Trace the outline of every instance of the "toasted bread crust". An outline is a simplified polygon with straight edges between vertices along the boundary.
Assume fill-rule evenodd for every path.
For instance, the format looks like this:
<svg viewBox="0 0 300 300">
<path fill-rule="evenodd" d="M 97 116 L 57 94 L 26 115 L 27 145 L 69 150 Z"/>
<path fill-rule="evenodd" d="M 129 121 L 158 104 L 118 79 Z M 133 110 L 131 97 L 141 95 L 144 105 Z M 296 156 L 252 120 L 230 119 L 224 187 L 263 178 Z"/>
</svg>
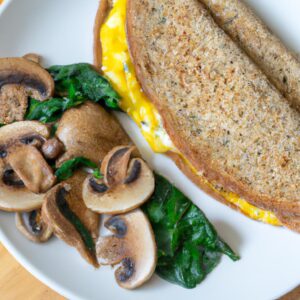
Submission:
<svg viewBox="0 0 300 300">
<path fill-rule="evenodd" d="M 102 61 L 102 50 L 100 38 L 100 30 L 109 10 L 109 5 L 108 0 L 100 0 L 99 3 L 98 9 L 96 15 L 94 24 L 94 28 L 93 35 L 94 35 L 93 48 L 94 64 L 97 69 L 101 69 Z"/>
<path fill-rule="evenodd" d="M 282 211 L 294 214 L 300 213 L 298 176 L 300 169 L 300 158 L 292 142 L 283 140 L 286 133 L 300 147 L 299 124 L 299 114 L 291 108 L 282 96 L 269 82 L 266 77 L 253 63 L 216 24 L 202 4 L 195 0 L 186 1 L 180 0 L 166 1 L 162 6 L 159 0 L 129 0 L 127 10 L 127 31 L 130 50 L 138 78 L 146 94 L 159 110 L 164 122 L 164 126 L 177 148 L 208 180 L 222 185 L 224 189 L 238 194 L 255 206 L 275 212 Z M 280 157 L 284 158 L 281 144 L 294 150 L 280 166 Z M 265 152 L 264 161 L 255 153 L 260 147 Z M 245 116 L 239 116 L 238 106 L 244 109 Z M 196 61 L 199 62 L 200 75 L 196 72 Z M 241 123 L 242 130 L 235 124 L 234 119 Z M 234 135 L 230 141 L 226 140 L 228 134 Z M 228 141 L 228 146 L 222 145 L 221 140 Z M 239 138 L 236 134 L 245 135 L 247 139 Z M 180 79 L 182 73 L 187 76 L 185 80 Z M 216 70 L 208 69 L 215 64 Z M 256 143 L 261 137 L 262 145 Z M 147 17 L 147 24 L 141 22 Z M 227 126 L 229 130 L 219 130 Z M 191 81 L 188 85 L 183 81 Z M 206 32 L 202 37 L 201 31 Z M 164 53 L 163 59 L 159 54 Z M 159 63 L 163 60 L 164 64 Z"/>
<path fill-rule="evenodd" d="M 246 214 L 235 205 L 229 202 L 220 194 L 216 192 L 208 186 L 203 177 L 200 176 L 195 174 L 191 169 L 184 161 L 180 155 L 174 152 L 168 152 L 167 154 L 175 163 L 180 170 L 194 183 L 206 193 L 217 200 L 235 210 L 240 212 L 246 216 L 250 217 Z"/>
<path fill-rule="evenodd" d="M 269 79 L 290 102 L 299 110 L 300 108 L 300 63 L 295 56 L 267 27 L 252 10 L 248 5 L 241 0 L 201 0 L 209 9 L 213 17 L 220 27 L 238 44 L 243 48 L 248 55 L 252 58 L 268 77 Z"/>
<path fill-rule="evenodd" d="M 299 233 L 300 233 L 300 216 L 282 215 L 280 214 L 276 216 L 284 226 L 290 229 Z"/>
</svg>

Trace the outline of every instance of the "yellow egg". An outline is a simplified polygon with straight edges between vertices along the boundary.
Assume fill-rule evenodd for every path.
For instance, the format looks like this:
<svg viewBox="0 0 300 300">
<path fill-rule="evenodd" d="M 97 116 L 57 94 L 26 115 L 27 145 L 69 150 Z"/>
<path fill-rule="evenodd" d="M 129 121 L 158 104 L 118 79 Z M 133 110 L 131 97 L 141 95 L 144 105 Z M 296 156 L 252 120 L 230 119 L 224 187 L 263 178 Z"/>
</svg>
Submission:
<svg viewBox="0 0 300 300">
<path fill-rule="evenodd" d="M 159 114 L 154 106 L 143 92 L 135 74 L 133 64 L 130 58 L 127 42 L 125 26 L 126 20 L 126 6 L 127 0 L 115 0 L 113 7 L 110 12 L 106 21 L 101 28 L 100 37 L 102 45 L 102 69 L 104 74 L 114 88 L 120 95 L 122 99 L 120 105 L 123 110 L 130 116 L 140 128 L 143 135 L 151 147 L 155 152 L 162 153 L 172 151 L 181 155 L 173 144 L 167 133 L 163 127 Z M 233 193 L 217 189 L 214 185 L 207 181 L 206 184 L 213 190 L 218 193 L 229 202 L 237 207 L 241 211 L 252 219 L 279 226 L 280 222 L 273 213 L 257 208 Z M 193 172 L 197 173 L 193 166 L 182 156 Z"/>
</svg>

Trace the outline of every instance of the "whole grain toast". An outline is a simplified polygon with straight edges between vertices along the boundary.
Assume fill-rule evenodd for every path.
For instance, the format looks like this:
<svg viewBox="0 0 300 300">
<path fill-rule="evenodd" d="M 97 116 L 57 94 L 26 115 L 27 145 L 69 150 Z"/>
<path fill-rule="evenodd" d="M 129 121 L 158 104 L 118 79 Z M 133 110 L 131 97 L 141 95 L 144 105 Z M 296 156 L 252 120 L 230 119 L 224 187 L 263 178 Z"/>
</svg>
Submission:
<svg viewBox="0 0 300 300">
<path fill-rule="evenodd" d="M 209 9 L 213 17 L 220 27 L 237 43 L 243 48 L 248 55 L 252 58 L 268 77 L 269 79 L 290 102 L 300 111 L 300 63 L 295 54 L 286 47 L 269 29 L 243 0 L 201 0 Z"/>
<path fill-rule="evenodd" d="M 250 203 L 261 208 L 286 214 L 300 215 L 300 115 L 268 80 L 266 76 L 215 22 L 203 5 L 198 0 L 128 0 L 127 17 L 127 31 L 130 50 L 138 78 L 144 91 L 157 108 L 163 119 L 165 128 L 179 151 L 211 182 L 219 184 L 226 190 L 239 194 Z"/>
</svg>

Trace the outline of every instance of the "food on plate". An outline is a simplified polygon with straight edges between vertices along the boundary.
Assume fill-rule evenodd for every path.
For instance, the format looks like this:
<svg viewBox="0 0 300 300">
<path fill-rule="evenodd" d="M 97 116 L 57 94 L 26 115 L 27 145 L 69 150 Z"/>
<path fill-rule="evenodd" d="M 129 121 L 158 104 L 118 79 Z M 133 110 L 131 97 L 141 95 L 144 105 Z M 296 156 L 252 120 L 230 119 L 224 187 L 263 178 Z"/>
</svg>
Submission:
<svg viewBox="0 0 300 300">
<path fill-rule="evenodd" d="M 96 268 L 104 264 L 120 265 L 115 273 L 117 282 L 121 287 L 129 289 L 137 288 L 149 279 L 155 270 L 165 279 L 188 288 L 196 287 L 218 263 L 222 253 L 228 255 L 233 261 L 239 258 L 218 236 L 213 227 L 197 207 L 165 179 L 153 173 L 117 120 L 107 109 L 119 110 L 120 97 L 107 80 L 103 77 L 90 64 L 76 64 L 74 65 L 52 67 L 47 70 L 55 83 L 54 91 L 50 98 L 41 101 L 28 94 L 26 99 L 28 106 L 23 121 L 11 120 L 10 124 L 3 124 L 0 129 L 0 210 L 16 211 L 16 226 L 21 233 L 31 241 L 38 243 L 46 242 L 53 234 L 76 249 L 87 262 Z M 112 236 L 99 236 L 100 218 L 106 218 L 105 226 L 112 232 Z M 24 56 L 29 60 L 40 63 L 41 59 L 36 53 Z M 186 255 L 186 262 L 195 269 L 196 273 L 187 270 L 187 265 L 180 262 L 182 254 Z M 166 223 L 162 226 L 160 216 L 164 216 Z M 167 240 L 162 244 L 162 232 Z M 183 277 L 180 281 L 178 275 L 183 273 Z M 107 217 L 104 213 L 112 215 Z"/>
<path fill-rule="evenodd" d="M 104 23 L 96 31 L 96 44 L 96 60 L 102 64 L 102 72 L 121 96 L 120 107 L 131 116 L 140 127 L 142 132 L 154 151 L 167 153 L 176 163 L 185 174 L 204 190 L 219 200 L 252 218 L 274 225 L 283 225 L 300 232 L 294 221 L 300 210 L 298 185 L 299 163 L 299 112 L 290 106 L 288 101 L 269 81 L 264 73 L 230 38 L 215 22 L 204 5 L 200 1 L 192 0 L 187 1 L 175 0 L 164 2 L 157 0 L 138 1 L 134 0 L 118 0 L 108 5 L 101 4 L 99 9 L 104 11 L 98 13 L 98 17 L 105 14 Z"/>
<path fill-rule="evenodd" d="M 42 145 L 42 152 L 46 159 L 50 160 L 54 160 L 60 156 L 65 150 L 65 148 L 62 142 L 56 137 L 52 137 Z"/>
<path fill-rule="evenodd" d="M 286 47 L 268 28 L 259 17 L 255 15 L 251 8 L 242 1 L 238 0 L 200 0 L 207 6 L 218 25 L 237 43 L 243 48 L 246 52 L 259 66 L 267 76 L 268 78 L 285 97 L 299 110 L 300 108 L 300 84 L 299 80 L 300 74 L 300 63 L 295 54 Z"/>
<path fill-rule="evenodd" d="M 87 207 L 93 211 L 104 214 L 118 214 L 127 212 L 139 207 L 148 200 L 153 193 L 155 184 L 152 171 L 141 158 L 131 158 L 132 151 L 133 151 L 135 147 L 121 146 L 112 149 L 105 157 L 101 165 L 101 173 L 103 174 L 103 178 L 96 180 L 93 175 L 87 177 L 83 185 L 83 198 Z"/>
<path fill-rule="evenodd" d="M 33 121 L 20 121 L 0 127 L 0 168 L 1 178 L 0 183 L 1 187 L 0 192 L 0 206 L 2 210 L 11 211 L 30 211 L 40 207 L 43 200 L 43 194 L 54 185 L 56 180 L 53 171 L 41 153 L 41 147 L 50 138 L 50 131 L 46 125 Z"/>
<path fill-rule="evenodd" d="M 130 140 L 129 139 L 120 125 L 107 111 L 99 105 L 91 102 L 87 102 L 80 106 L 72 108 L 66 111 L 58 123 L 56 135 L 60 141 L 64 144 L 66 151 L 57 161 L 57 165 L 59 165 L 63 162 L 74 157 L 83 156 L 95 162 L 96 163 L 102 160 L 106 153 L 115 146 L 122 144 L 129 144 Z"/>
<path fill-rule="evenodd" d="M 49 240 L 52 235 L 53 232 L 51 227 L 47 224 L 44 221 L 41 214 L 41 209 L 37 209 L 30 212 L 20 212 L 16 213 L 16 225 L 19 231 L 26 237 L 30 240 L 37 243 L 43 243 Z"/>
<path fill-rule="evenodd" d="M 23 121 L 28 105 L 28 96 L 33 97 L 39 101 L 43 101 L 51 97 L 54 91 L 54 81 L 50 74 L 37 63 L 25 58 L 0 58 L 0 123 L 7 124 L 16 121 Z"/>
<path fill-rule="evenodd" d="M 181 192 L 162 176 L 155 175 L 155 190 L 150 200 L 145 203 L 143 209 L 151 222 L 156 240 L 158 252 L 158 258 L 156 270 L 157 274 L 170 282 L 175 283 L 187 288 L 194 288 L 197 284 L 201 283 L 220 261 L 222 254 L 226 255 L 234 261 L 240 259 L 219 236 L 218 238 L 217 232 L 209 222 L 204 214 Z"/>
<path fill-rule="evenodd" d="M 97 244 L 97 254 L 100 265 L 115 265 L 121 263 L 121 265 L 115 272 L 115 277 L 118 284 L 122 287 L 128 289 L 133 289 L 139 287 L 151 277 L 155 270 L 157 256 L 155 239 L 151 225 L 147 217 L 139 208 L 128 213 L 111 217 L 105 221 L 105 227 L 111 231 L 114 235 L 110 236 L 100 237 Z"/>
<path fill-rule="evenodd" d="M 84 204 L 82 197 L 82 183 L 86 176 L 84 172 L 79 172 L 66 181 L 57 185 L 48 192 L 45 197 L 42 209 L 42 216 L 47 224 L 52 228 L 54 233 L 61 239 L 71 246 L 76 248 L 82 256 L 84 258 L 91 264 L 96 267 L 99 267 L 95 254 L 95 242 L 98 236 L 99 230 L 99 216 L 88 209 Z"/>
</svg>

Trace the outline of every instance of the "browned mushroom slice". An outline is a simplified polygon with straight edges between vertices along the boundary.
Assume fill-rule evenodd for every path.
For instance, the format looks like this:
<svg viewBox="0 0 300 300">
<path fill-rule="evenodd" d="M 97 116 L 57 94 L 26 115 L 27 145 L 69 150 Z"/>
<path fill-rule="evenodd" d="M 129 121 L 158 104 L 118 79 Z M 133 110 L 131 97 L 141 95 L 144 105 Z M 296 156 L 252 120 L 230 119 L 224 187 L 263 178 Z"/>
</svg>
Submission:
<svg viewBox="0 0 300 300">
<path fill-rule="evenodd" d="M 105 157 L 102 162 L 101 167 L 101 172 L 104 176 L 104 182 L 108 187 L 112 187 L 119 184 L 123 182 L 127 174 L 128 166 L 130 160 L 131 154 L 135 148 L 134 146 L 119 146 L 112 149 Z"/>
<path fill-rule="evenodd" d="M 41 207 L 43 202 L 44 194 L 35 194 L 31 192 L 25 187 L 23 183 L 16 175 L 12 169 L 6 168 L 4 162 L 0 159 L 0 210 L 15 212 L 31 211 Z"/>
<path fill-rule="evenodd" d="M 105 184 L 103 179 L 96 181 L 91 175 L 86 179 L 83 185 L 83 198 L 86 206 L 97 213 L 116 214 L 127 212 L 138 207 L 148 200 L 154 190 L 155 183 L 153 173 L 147 165 L 142 159 L 136 158 L 131 160 L 127 173 L 127 177 L 124 179 L 123 183 L 113 187 L 114 188 L 108 188 Z"/>
<path fill-rule="evenodd" d="M 41 63 L 41 56 L 37 54 L 33 53 L 29 53 L 23 56 L 23 58 L 24 58 L 31 61 L 36 63 L 39 64 Z"/>
<path fill-rule="evenodd" d="M 154 235 L 150 224 L 144 213 L 139 208 L 129 213 L 112 217 L 105 222 L 105 226 L 115 234 L 112 236 L 104 237 L 100 237 L 97 243 L 97 255 L 100 264 L 107 265 L 113 265 L 121 263 L 121 266 L 115 271 L 115 277 L 118 284 L 122 287 L 128 289 L 133 289 L 138 287 L 150 279 L 154 272 L 156 264 L 156 245 Z"/>
<path fill-rule="evenodd" d="M 79 218 L 82 222 L 84 226 L 88 229 L 94 239 L 97 239 L 99 234 L 99 215 L 93 212 L 87 208 L 83 200 L 82 195 L 82 191 L 83 183 L 86 178 L 86 173 L 83 171 L 77 171 L 73 176 L 65 182 L 70 185 L 71 189 L 68 194 L 66 198 L 71 209 Z"/>
<path fill-rule="evenodd" d="M 7 124 L 16 121 L 22 121 L 26 112 L 28 102 L 27 100 L 29 96 L 41 101 L 48 99 L 53 95 L 54 89 L 54 82 L 50 74 L 38 64 L 26 58 L 0 58 L 0 123 Z"/>
<path fill-rule="evenodd" d="M 43 200 L 43 195 L 37 195 L 28 190 L 26 180 L 23 181 L 21 177 L 27 174 L 30 180 L 36 181 L 34 170 L 39 169 L 42 173 L 48 170 L 52 174 L 49 178 L 45 178 L 47 182 L 42 182 L 42 187 L 47 186 L 53 180 L 52 170 L 50 171 L 48 166 L 36 148 L 40 147 L 49 136 L 49 129 L 43 124 L 31 121 L 24 121 L 10 124 L 0 128 L 0 209 L 7 211 L 30 211 L 41 207 Z M 24 157 L 24 152 L 20 153 L 18 150 L 19 156 L 18 157 L 17 153 L 13 154 L 13 149 L 19 148 L 21 149 L 29 147 L 29 156 Z M 20 172 L 22 166 L 28 165 L 27 171 L 22 172 L 22 176 Z M 16 169 L 15 171 L 9 162 L 10 159 Z M 39 164 L 40 160 L 42 160 L 41 166 Z M 18 168 L 20 170 L 16 172 Z"/>
<path fill-rule="evenodd" d="M 48 241 L 52 235 L 52 229 L 46 224 L 42 218 L 41 214 L 41 210 L 39 209 L 40 210 L 36 210 L 29 212 L 22 212 L 16 213 L 16 225 L 19 231 L 30 240 L 37 243 L 42 243 Z"/>
<path fill-rule="evenodd" d="M 99 105 L 91 102 L 88 102 L 78 107 L 70 109 L 64 113 L 56 132 L 56 135 L 59 139 L 64 144 L 66 152 L 61 156 L 57 162 L 57 166 L 59 166 L 64 162 L 75 157 L 83 156 L 97 163 L 102 160 L 107 153 L 115 146 L 131 144 L 130 140 L 120 125 L 115 119 L 115 118 Z"/>
<path fill-rule="evenodd" d="M 18 122 L 7 125 L 0 128 L 0 143 L 1 147 L 5 146 L 10 145 L 18 141 L 22 142 L 24 144 L 28 144 L 36 140 L 44 141 L 49 138 L 50 134 L 49 128 L 44 124 L 40 123 L 36 121 L 21 121 L 23 122 Z"/>
<path fill-rule="evenodd" d="M 77 198 L 78 194 L 77 188 L 80 189 L 74 184 L 62 183 L 57 185 L 48 192 L 45 197 L 45 201 L 42 208 L 42 215 L 46 223 L 52 228 L 54 233 L 61 239 L 71 246 L 76 248 L 82 256 L 88 262 L 94 266 L 99 267 L 95 253 L 95 239 L 98 235 L 99 225 L 99 216 L 89 211 L 84 205 L 81 198 Z"/>
<path fill-rule="evenodd" d="M 9 148 L 8 153 L 6 160 L 10 166 L 28 189 L 34 193 L 43 193 L 49 190 L 56 182 L 56 178 L 53 173 L 52 169 L 45 160 L 40 152 L 34 146 L 28 145 L 17 145 Z"/>
</svg>

